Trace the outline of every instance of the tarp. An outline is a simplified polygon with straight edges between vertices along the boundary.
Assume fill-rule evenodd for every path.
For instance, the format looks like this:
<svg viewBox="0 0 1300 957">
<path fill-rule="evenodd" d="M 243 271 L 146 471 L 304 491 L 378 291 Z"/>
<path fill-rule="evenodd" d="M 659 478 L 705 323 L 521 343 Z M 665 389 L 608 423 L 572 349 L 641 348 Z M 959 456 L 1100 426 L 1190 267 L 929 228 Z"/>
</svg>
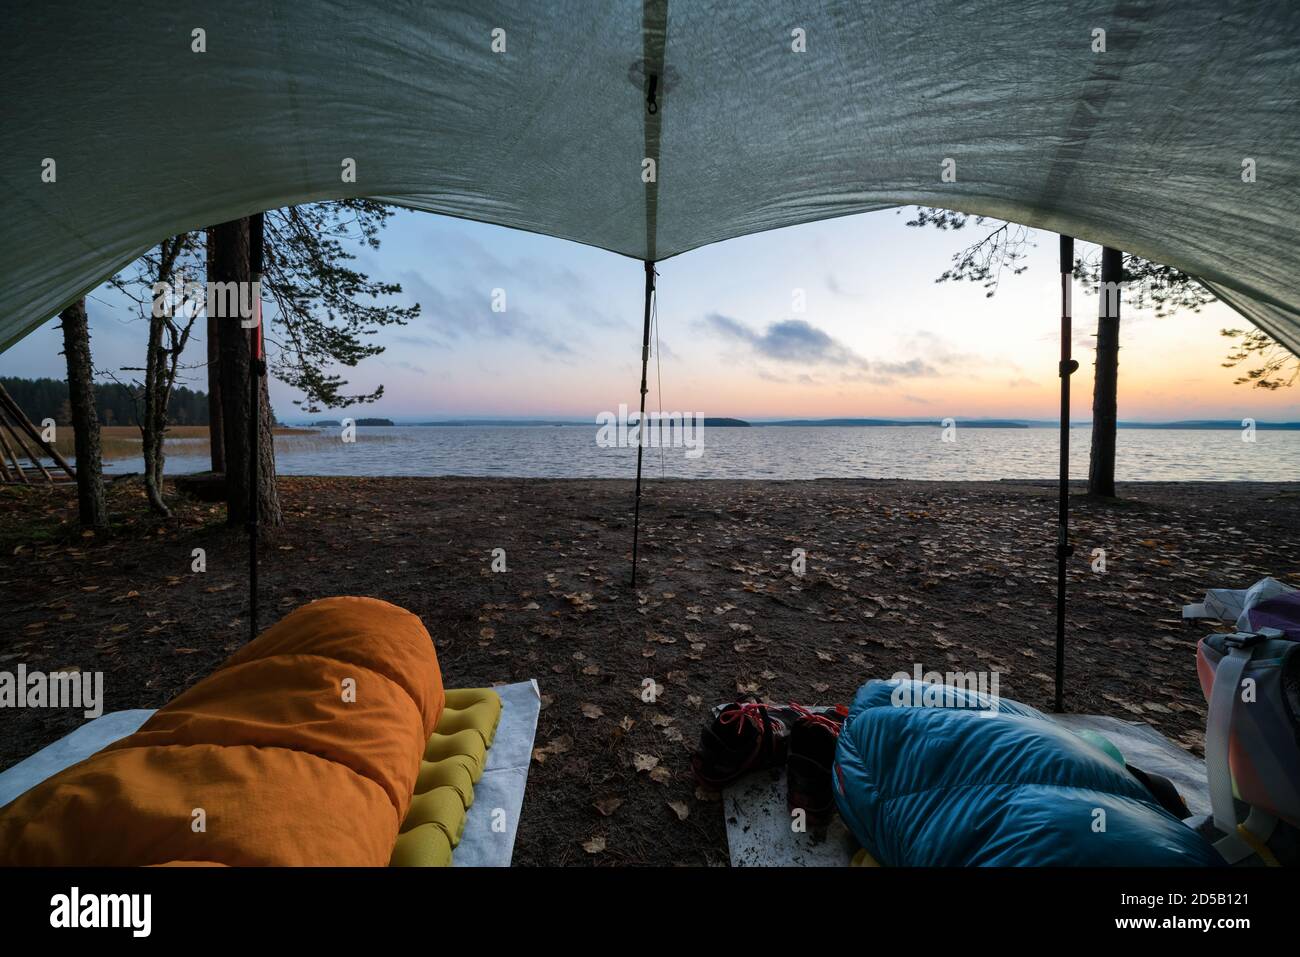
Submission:
<svg viewBox="0 0 1300 957">
<path fill-rule="evenodd" d="M 288 204 L 355 196 L 557 236 L 651 261 L 756 231 L 906 204 L 925 204 L 1000 217 L 1114 246 L 1186 270 L 1294 350 L 1300 340 L 1300 4 L 1192 0 L 1098 3 L 986 0 L 826 0 L 804 4 L 557 0 L 524 4 L 502 0 L 227 0 L 215 6 L 190 0 L 140 0 L 134 3 L 29 4 L 7 10 L 0 68 L 3 96 L 0 244 L 0 350 L 13 343 L 160 239 L 181 231 Z M 646 158 L 657 161 L 655 182 L 642 182 Z M 355 183 L 342 179 L 344 161 L 356 161 Z M 942 180 L 945 159 L 955 161 L 955 182 Z M 45 159 L 55 160 L 55 182 L 44 182 Z M 648 77 L 655 77 L 655 110 L 648 108 Z M 1245 161 L 1253 161 L 1255 182 L 1242 181 Z M 201 29 L 207 52 L 193 52 Z"/>
</svg>

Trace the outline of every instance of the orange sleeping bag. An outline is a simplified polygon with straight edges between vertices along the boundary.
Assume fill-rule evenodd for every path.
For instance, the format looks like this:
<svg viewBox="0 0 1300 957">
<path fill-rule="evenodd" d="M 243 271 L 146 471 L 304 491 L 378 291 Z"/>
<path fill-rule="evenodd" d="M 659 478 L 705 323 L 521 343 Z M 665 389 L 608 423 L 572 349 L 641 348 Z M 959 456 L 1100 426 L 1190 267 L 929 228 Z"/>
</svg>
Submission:
<svg viewBox="0 0 1300 957">
<path fill-rule="evenodd" d="M 294 611 L 230 658 L 219 669 L 158 711 L 135 733 L 49 779 L 0 810 L 0 865 L 144 865 L 201 863 L 232 865 L 387 865 L 414 790 L 423 750 L 444 708 L 444 692 L 434 646 L 418 616 L 376 599 L 343 597 L 318 601 Z"/>
</svg>

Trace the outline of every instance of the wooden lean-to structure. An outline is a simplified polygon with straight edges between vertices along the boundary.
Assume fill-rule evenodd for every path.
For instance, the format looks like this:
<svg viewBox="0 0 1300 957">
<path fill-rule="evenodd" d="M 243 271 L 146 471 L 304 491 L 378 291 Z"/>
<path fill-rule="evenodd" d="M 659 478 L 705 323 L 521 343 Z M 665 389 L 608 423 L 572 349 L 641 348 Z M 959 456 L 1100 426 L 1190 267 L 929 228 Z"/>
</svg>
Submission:
<svg viewBox="0 0 1300 957">
<path fill-rule="evenodd" d="M 0 385 L 0 484 L 32 484 L 33 480 L 55 483 L 61 481 L 45 465 L 42 459 L 49 459 L 68 476 L 68 480 L 75 481 L 75 472 L 49 441 L 45 441 L 41 433 Z"/>
</svg>

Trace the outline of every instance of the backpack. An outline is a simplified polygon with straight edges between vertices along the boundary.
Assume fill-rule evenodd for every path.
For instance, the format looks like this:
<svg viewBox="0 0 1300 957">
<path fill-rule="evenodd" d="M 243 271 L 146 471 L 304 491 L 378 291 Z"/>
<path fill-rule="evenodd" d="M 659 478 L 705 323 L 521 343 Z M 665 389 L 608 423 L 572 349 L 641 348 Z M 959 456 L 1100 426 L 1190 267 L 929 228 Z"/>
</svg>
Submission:
<svg viewBox="0 0 1300 957">
<path fill-rule="evenodd" d="M 1229 863 L 1239 863 L 1255 853 L 1267 863 L 1278 863 L 1268 844 L 1275 831 L 1300 827 L 1300 592 L 1283 586 L 1252 596 L 1236 620 L 1238 632 L 1205 636 L 1197 645 L 1197 673 L 1208 704 L 1205 750 L 1214 826 L 1223 835 L 1215 845 Z M 1238 801 L 1250 807 L 1245 821 L 1239 820 Z"/>
</svg>

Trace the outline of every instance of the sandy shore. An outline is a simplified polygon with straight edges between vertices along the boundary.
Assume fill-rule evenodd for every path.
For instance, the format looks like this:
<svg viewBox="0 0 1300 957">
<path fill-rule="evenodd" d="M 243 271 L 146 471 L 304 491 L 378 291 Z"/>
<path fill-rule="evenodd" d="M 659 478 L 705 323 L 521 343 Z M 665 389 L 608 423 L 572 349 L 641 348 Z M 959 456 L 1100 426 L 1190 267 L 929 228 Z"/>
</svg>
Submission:
<svg viewBox="0 0 1300 957">
<path fill-rule="evenodd" d="M 101 457 L 105 462 L 126 458 L 139 458 L 142 453 L 142 441 L 140 429 L 135 425 L 127 426 L 101 426 Z M 169 453 L 179 450 L 193 454 L 207 454 L 209 449 L 209 426 L 180 426 L 174 425 L 167 428 L 167 440 L 179 444 L 166 446 Z M 71 425 L 60 425 L 56 433 L 55 448 L 71 461 L 75 456 L 76 433 Z M 274 435 L 283 436 L 305 437 L 314 435 L 316 430 L 293 427 L 275 426 Z"/>
<path fill-rule="evenodd" d="M 864 679 L 913 669 L 998 671 L 1003 695 L 1048 708 L 1053 688 L 1055 489 L 1048 484 L 875 481 L 655 481 L 644 491 L 640 587 L 630 590 L 631 483 L 620 481 L 284 478 L 280 487 L 288 524 L 263 542 L 260 605 L 263 626 L 298 604 L 333 594 L 373 594 L 418 613 L 433 634 L 447 684 L 465 686 L 537 678 L 545 697 L 516 855 L 517 863 L 722 863 L 727 857 L 721 806 L 691 781 L 688 756 L 710 705 L 748 693 L 810 703 L 847 702 Z M 123 523 L 107 542 L 77 534 L 74 496 L 67 490 L 0 488 L 0 668 L 103 670 L 107 710 L 159 706 L 208 673 L 247 639 L 246 538 L 224 528 L 221 507 L 185 502 L 168 523 L 146 517 L 136 479 L 113 487 L 113 510 Z M 1120 504 L 1075 503 L 1067 687 L 1068 709 L 1147 721 L 1190 751 L 1200 752 L 1205 711 L 1194 668 L 1194 645 L 1206 628 L 1179 621 L 1180 606 L 1215 586 L 1246 586 L 1267 573 L 1300 585 L 1300 484 L 1162 484 L 1122 485 Z M 6 711 L 0 719 L 0 767 L 6 767 L 81 723 L 71 710 Z M 653 706 L 639 697 L 646 677 L 663 687 Z M 207 573 L 189 571 L 196 547 L 207 549 Z M 791 572 L 793 549 L 807 552 L 805 575 Z M 490 570 L 495 548 L 505 549 L 508 572 Z M 1106 550 L 1105 574 L 1090 567 L 1097 548 Z M 637 755 L 659 759 L 655 770 L 636 770 Z M 605 850 L 589 855 L 582 843 L 604 836 Z"/>
</svg>

